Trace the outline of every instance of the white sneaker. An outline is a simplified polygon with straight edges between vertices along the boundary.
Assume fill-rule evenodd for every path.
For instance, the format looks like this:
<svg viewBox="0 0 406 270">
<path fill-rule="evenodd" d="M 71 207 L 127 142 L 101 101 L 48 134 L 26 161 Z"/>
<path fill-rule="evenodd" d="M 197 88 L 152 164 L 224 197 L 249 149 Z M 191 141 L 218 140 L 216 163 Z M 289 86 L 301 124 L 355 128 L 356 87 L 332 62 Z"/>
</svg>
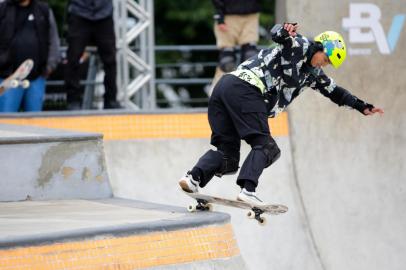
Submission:
<svg viewBox="0 0 406 270">
<path fill-rule="evenodd" d="M 179 184 L 179 185 L 183 191 L 190 193 L 196 193 L 198 192 L 198 188 L 199 182 L 193 179 L 193 178 L 189 171 L 180 179 Z"/>
<path fill-rule="evenodd" d="M 269 205 L 257 197 L 256 192 L 248 192 L 244 187 L 238 195 L 237 198 L 238 201 L 242 201 L 250 204 L 256 206 L 264 206 Z"/>
</svg>

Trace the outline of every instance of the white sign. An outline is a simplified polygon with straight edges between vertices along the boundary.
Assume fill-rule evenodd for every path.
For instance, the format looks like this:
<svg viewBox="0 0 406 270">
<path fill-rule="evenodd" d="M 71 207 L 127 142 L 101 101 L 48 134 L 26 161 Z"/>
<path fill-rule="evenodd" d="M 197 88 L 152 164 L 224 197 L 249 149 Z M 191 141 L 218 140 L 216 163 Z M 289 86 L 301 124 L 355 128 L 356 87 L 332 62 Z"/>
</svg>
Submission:
<svg viewBox="0 0 406 270">
<path fill-rule="evenodd" d="M 392 21 L 392 23 L 387 36 L 386 36 L 383 28 L 380 22 L 382 14 L 380 9 L 377 5 L 369 3 L 350 3 L 349 12 L 349 17 L 342 19 L 342 26 L 349 30 L 349 44 L 365 44 L 376 43 L 380 53 L 383 54 L 389 54 L 394 51 L 404 25 L 406 14 L 401 14 L 395 15 Z M 355 49 L 350 47 L 348 49 L 349 54 L 371 54 L 372 48 Z"/>
</svg>

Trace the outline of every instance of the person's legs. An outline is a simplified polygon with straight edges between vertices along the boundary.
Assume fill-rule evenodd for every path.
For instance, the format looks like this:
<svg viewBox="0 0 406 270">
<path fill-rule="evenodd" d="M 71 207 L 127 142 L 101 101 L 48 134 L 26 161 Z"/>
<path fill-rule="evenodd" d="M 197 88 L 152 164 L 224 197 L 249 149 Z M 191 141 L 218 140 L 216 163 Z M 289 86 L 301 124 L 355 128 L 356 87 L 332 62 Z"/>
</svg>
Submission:
<svg viewBox="0 0 406 270">
<path fill-rule="evenodd" d="M 217 22 L 214 26 L 214 32 L 216 40 L 216 44 L 219 51 L 219 63 L 216 68 L 214 77 L 212 81 L 209 96 L 212 93 L 215 86 L 220 79 L 224 74 L 233 70 L 237 67 L 237 60 L 235 52 L 235 47 L 237 44 L 238 33 L 239 31 L 238 16 L 232 15 L 225 15 L 225 22 L 227 26 L 227 31 L 223 31 L 218 27 Z"/>
<path fill-rule="evenodd" d="M 23 104 L 22 103 L 23 109 L 24 111 L 31 112 L 36 111 L 40 111 L 42 110 L 43 102 L 45 91 L 45 78 L 41 77 L 36 78 L 38 79 L 33 80 L 30 82 L 30 86 L 26 89 L 24 89 Z"/>
<path fill-rule="evenodd" d="M 257 47 L 255 43 L 246 43 L 241 45 L 241 62 L 243 62 L 250 58 L 258 53 L 258 51 Z"/>
<path fill-rule="evenodd" d="M 237 46 L 237 41 L 239 30 L 240 32 L 238 21 L 238 16 L 232 15 L 226 15 L 225 18 L 225 23 L 227 27 L 227 31 L 224 31 L 219 28 L 217 22 L 214 26 L 214 32 L 216 40 L 216 44 L 217 48 L 221 49 L 222 48 L 233 48 L 236 44 Z"/>
<path fill-rule="evenodd" d="M 258 184 L 258 180 L 264 169 L 268 167 L 276 161 L 280 156 L 280 150 L 273 138 L 270 136 L 256 136 L 245 139 L 252 149 L 246 158 L 241 168 L 239 175 L 237 179 L 237 183 L 240 187 L 245 189 L 250 192 L 254 192 Z"/>
<path fill-rule="evenodd" d="M 116 106 L 117 90 L 117 84 L 116 80 L 117 74 L 116 51 L 115 36 L 114 29 L 114 25 L 113 18 L 109 17 L 100 21 L 95 22 L 95 26 L 96 26 L 93 35 L 95 43 L 98 49 L 98 52 L 102 61 L 105 73 L 104 82 L 105 89 L 104 100 L 105 108 L 113 108 L 118 107 L 118 103 Z"/>
<path fill-rule="evenodd" d="M 240 146 L 240 142 L 234 144 L 223 144 L 218 146 L 216 151 L 212 150 L 207 151 L 198 161 L 197 163 L 190 172 L 194 179 L 198 181 L 201 188 L 205 187 L 214 176 L 222 177 L 223 175 L 227 175 L 236 173 L 239 169 L 240 151 L 239 153 Z"/>
<path fill-rule="evenodd" d="M 238 43 L 241 47 L 241 63 L 258 53 L 258 49 L 256 45 L 259 39 L 259 13 L 254 13 L 256 14 L 252 14 L 241 16 L 240 25 L 240 33 L 238 37 Z"/>
<path fill-rule="evenodd" d="M 80 109 L 81 107 L 80 77 L 80 73 L 78 72 L 80 63 L 79 62 L 81 56 L 85 50 L 86 45 L 88 44 L 90 40 L 91 28 L 90 21 L 84 19 L 73 15 L 69 15 L 68 23 L 69 25 L 67 41 L 68 41 L 67 59 L 67 63 L 65 73 L 65 90 L 67 93 L 67 98 L 68 108 L 70 105 L 72 109 Z"/>
<path fill-rule="evenodd" d="M 232 75 L 225 75 L 222 80 L 229 81 L 222 100 L 230 117 L 240 139 L 244 139 L 247 143 L 251 145 L 252 149 L 243 164 L 237 179 L 237 184 L 242 188 L 247 188 L 251 191 L 254 191 L 258 183 L 258 179 L 264 168 L 268 166 L 278 158 L 276 157 L 280 152 L 275 142 L 271 137 L 268 122 L 267 108 L 260 90 L 246 82 Z"/>
<path fill-rule="evenodd" d="M 11 88 L 5 91 L 0 97 L 0 112 L 18 112 L 20 107 L 24 92 L 24 90 L 21 86 L 16 88 Z M 4 79 L 0 79 L 0 84 L 3 80 Z"/>
<path fill-rule="evenodd" d="M 242 188 L 240 193 L 238 194 L 237 199 L 238 200 L 258 205 L 267 205 L 267 203 L 261 200 L 256 194 L 256 188 L 258 184 L 258 180 L 263 171 L 264 168 L 266 168 L 276 161 L 280 156 L 280 150 L 275 142 L 272 137 L 254 136 L 245 140 L 251 145 L 252 149 L 245 160 L 243 164 L 239 175 L 237 180 L 237 184 Z"/>
<path fill-rule="evenodd" d="M 217 147 L 217 151 L 211 150 L 207 151 L 198 161 L 195 165 L 180 182 L 181 187 L 185 190 L 185 187 L 193 192 L 197 192 L 197 185 L 204 188 L 215 175 L 220 177 L 225 174 L 235 173 L 238 169 L 240 153 L 240 140 L 237 132 L 234 127 L 231 119 L 221 99 L 221 94 L 224 88 L 228 88 L 230 86 L 221 79 L 215 89 L 209 101 L 208 112 L 209 123 L 212 131 L 211 142 L 213 146 Z M 186 181 L 192 184 L 186 185 Z"/>
<path fill-rule="evenodd" d="M 237 43 L 238 45 L 249 44 L 257 44 L 259 40 L 259 16 L 258 12 L 253 14 L 245 15 L 240 17 L 240 21 L 239 25 L 240 29 L 239 35 L 237 39 Z"/>
</svg>

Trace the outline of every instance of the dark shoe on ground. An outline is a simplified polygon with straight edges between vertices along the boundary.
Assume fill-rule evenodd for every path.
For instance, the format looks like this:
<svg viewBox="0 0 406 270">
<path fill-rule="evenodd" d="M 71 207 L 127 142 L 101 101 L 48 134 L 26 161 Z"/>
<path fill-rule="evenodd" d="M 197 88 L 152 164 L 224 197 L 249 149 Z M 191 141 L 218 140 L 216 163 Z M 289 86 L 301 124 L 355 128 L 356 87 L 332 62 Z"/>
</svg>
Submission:
<svg viewBox="0 0 406 270">
<path fill-rule="evenodd" d="M 124 109 L 124 107 L 117 101 L 108 101 L 104 103 L 104 109 Z"/>
</svg>

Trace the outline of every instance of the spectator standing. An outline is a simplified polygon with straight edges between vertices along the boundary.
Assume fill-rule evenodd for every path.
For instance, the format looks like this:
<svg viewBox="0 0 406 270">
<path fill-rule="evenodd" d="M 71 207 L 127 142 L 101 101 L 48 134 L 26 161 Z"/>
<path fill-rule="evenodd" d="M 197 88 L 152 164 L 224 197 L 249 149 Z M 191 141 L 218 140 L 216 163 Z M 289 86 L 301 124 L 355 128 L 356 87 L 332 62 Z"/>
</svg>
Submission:
<svg viewBox="0 0 406 270">
<path fill-rule="evenodd" d="M 257 44 L 259 37 L 259 17 L 260 5 L 259 0 L 252 0 L 248 1 L 244 0 L 212 0 L 215 10 L 214 21 L 215 19 L 214 31 L 219 51 L 219 62 L 212 84 L 212 88 L 222 75 L 236 69 L 237 65 L 237 46 L 239 46 L 241 52 L 240 57 L 241 63 L 257 53 Z"/>
<path fill-rule="evenodd" d="M 104 79 L 105 92 L 104 97 L 104 108 L 107 109 L 121 108 L 121 106 L 117 101 L 117 87 L 116 78 L 117 74 L 116 49 L 113 15 L 113 7 L 112 0 L 70 0 L 68 4 L 68 33 L 67 40 L 68 44 L 67 59 L 67 64 L 65 78 L 65 87 L 67 94 L 68 109 L 72 110 L 81 109 L 81 104 L 80 79 L 78 71 L 80 58 L 84 51 L 87 45 L 95 45 L 97 48 L 104 67 L 105 74 Z"/>
<path fill-rule="evenodd" d="M 0 27 L 2 35 L 0 42 L 0 79 L 1 81 L 13 73 L 22 62 L 29 58 L 34 61 L 33 69 L 27 78 L 30 82 L 30 86 L 26 89 L 19 87 L 10 89 L 0 96 L 0 112 L 16 112 L 20 110 L 27 111 L 41 111 L 45 92 L 45 83 L 48 76 L 56 67 L 60 58 L 59 49 L 59 38 L 55 19 L 52 11 L 47 4 L 36 0 L 5 0 L 0 3 Z"/>
</svg>

